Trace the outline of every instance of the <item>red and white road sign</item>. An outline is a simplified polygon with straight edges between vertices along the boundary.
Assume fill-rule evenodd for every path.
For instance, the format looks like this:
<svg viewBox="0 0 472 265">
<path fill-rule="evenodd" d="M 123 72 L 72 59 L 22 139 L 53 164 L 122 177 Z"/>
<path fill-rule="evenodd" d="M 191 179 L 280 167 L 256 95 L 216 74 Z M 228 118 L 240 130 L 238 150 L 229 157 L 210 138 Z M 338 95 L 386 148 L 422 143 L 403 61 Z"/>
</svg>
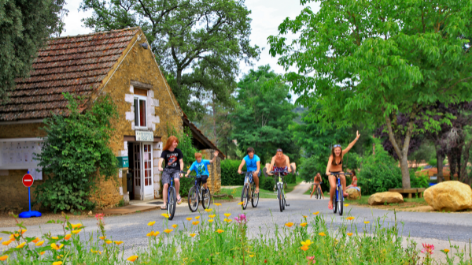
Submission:
<svg viewBox="0 0 472 265">
<path fill-rule="evenodd" d="M 30 187 L 32 186 L 34 181 L 32 176 L 29 174 L 25 174 L 22 179 L 22 182 L 25 187 Z"/>
</svg>

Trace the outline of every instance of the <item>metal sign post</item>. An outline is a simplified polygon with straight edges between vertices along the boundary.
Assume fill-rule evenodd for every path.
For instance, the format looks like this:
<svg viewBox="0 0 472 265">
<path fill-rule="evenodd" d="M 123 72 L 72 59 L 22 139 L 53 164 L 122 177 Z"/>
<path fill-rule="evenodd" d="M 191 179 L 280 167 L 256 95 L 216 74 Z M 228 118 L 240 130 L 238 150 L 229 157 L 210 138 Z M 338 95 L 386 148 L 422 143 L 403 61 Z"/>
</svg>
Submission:
<svg viewBox="0 0 472 265">
<path fill-rule="evenodd" d="M 33 177 L 29 174 L 29 171 L 24 175 L 22 179 L 23 185 L 26 187 L 28 187 L 29 207 L 29 211 L 20 213 L 19 216 L 21 218 L 40 217 L 42 214 L 40 212 L 36 211 L 31 211 L 31 198 L 30 189 L 34 182 L 34 181 Z"/>
</svg>

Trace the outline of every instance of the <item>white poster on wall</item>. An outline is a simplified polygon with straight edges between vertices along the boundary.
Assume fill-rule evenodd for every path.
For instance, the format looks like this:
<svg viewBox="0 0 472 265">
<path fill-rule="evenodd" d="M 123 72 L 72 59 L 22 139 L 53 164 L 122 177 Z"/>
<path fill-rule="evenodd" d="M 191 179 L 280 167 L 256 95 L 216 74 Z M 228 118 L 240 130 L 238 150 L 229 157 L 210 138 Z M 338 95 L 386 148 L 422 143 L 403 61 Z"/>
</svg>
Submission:
<svg viewBox="0 0 472 265">
<path fill-rule="evenodd" d="M 38 138 L 17 138 L 13 139 L 0 139 L 0 170 L 17 169 L 28 169 L 35 180 L 42 180 L 42 174 L 41 169 L 38 165 L 39 161 L 35 160 L 35 153 L 37 154 L 41 153 L 42 145 L 42 139 Z"/>
</svg>

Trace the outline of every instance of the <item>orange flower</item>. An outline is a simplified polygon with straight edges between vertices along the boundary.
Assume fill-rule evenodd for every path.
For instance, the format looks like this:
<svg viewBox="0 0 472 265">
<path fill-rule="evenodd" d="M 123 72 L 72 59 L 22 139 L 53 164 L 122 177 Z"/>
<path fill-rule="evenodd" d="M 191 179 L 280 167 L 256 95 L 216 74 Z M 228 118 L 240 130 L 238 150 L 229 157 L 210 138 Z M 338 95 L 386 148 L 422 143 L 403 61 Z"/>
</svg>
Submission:
<svg viewBox="0 0 472 265">
<path fill-rule="evenodd" d="M 224 216 L 228 218 L 229 217 L 231 216 L 231 213 L 224 213 Z"/>
<path fill-rule="evenodd" d="M 205 209 L 206 212 L 211 212 L 213 210 L 211 209 Z"/>
<path fill-rule="evenodd" d="M 356 218 L 351 216 L 349 217 L 348 217 L 345 219 L 352 221 L 350 220 L 354 220 Z"/>
<path fill-rule="evenodd" d="M 195 218 L 196 220 L 200 219 L 200 216 L 196 216 Z"/>
<path fill-rule="evenodd" d="M 122 244 L 124 242 L 122 241 L 114 241 L 115 244 L 118 245 Z"/>
<path fill-rule="evenodd" d="M 164 232 L 168 234 L 172 232 L 174 230 L 172 229 L 165 229 Z"/>
<path fill-rule="evenodd" d="M 349 233 L 351 232 L 347 233 L 348 236 L 352 236 L 353 234 L 354 233 Z"/>
<path fill-rule="evenodd" d="M 145 235 L 148 237 L 153 236 L 153 231 L 152 231 L 148 233 Z"/>
<path fill-rule="evenodd" d="M 105 243 L 107 244 L 111 244 L 113 242 L 110 240 L 106 240 Z"/>
<path fill-rule="evenodd" d="M 216 230 L 216 232 L 220 234 L 225 231 L 221 229 Z"/>
<path fill-rule="evenodd" d="M 293 222 L 289 222 L 285 224 L 286 225 L 284 226 L 291 227 L 295 224 Z"/>
<path fill-rule="evenodd" d="M 40 241 L 40 238 L 37 237 L 37 238 L 31 241 L 34 243 L 36 243 Z"/>
<path fill-rule="evenodd" d="M 191 223 L 194 225 L 198 225 L 199 223 L 199 221 L 195 221 Z"/>
<path fill-rule="evenodd" d="M 65 240 L 69 240 L 71 238 L 71 234 L 67 234 L 64 238 Z"/>
<path fill-rule="evenodd" d="M 178 226 L 177 224 L 173 224 L 172 226 L 175 230 Z"/>
<path fill-rule="evenodd" d="M 306 227 L 307 223 L 301 223 L 300 226 L 305 227 Z"/>
<path fill-rule="evenodd" d="M 301 247 L 299 248 L 302 249 L 304 251 L 306 251 L 310 248 L 306 245 L 304 245 Z"/>
<path fill-rule="evenodd" d="M 185 218 L 188 220 L 186 221 L 190 221 L 194 218 L 189 217 Z"/>
<path fill-rule="evenodd" d="M 50 245 L 52 246 L 51 247 L 56 250 L 60 250 L 63 246 L 63 244 L 62 244 L 59 246 L 58 246 L 54 243 Z"/>
<path fill-rule="evenodd" d="M 327 235 L 323 232 L 320 232 L 319 235 L 321 236 L 325 236 Z"/>
<path fill-rule="evenodd" d="M 37 243 L 36 242 L 36 246 L 42 246 L 44 244 L 44 240 L 42 241 L 41 241 Z"/>
<path fill-rule="evenodd" d="M 14 241 L 10 239 L 10 240 L 3 242 L 2 241 L 2 245 L 7 246 Z"/>
<path fill-rule="evenodd" d="M 213 218 L 217 215 L 213 214 L 208 216 L 211 218 Z"/>
<path fill-rule="evenodd" d="M 81 229 L 77 230 L 73 230 L 72 232 L 73 234 L 77 234 L 81 232 Z"/>
<path fill-rule="evenodd" d="M 153 233 L 153 236 L 157 236 L 161 233 L 158 231 L 157 231 Z"/>
<path fill-rule="evenodd" d="M 83 224 L 79 223 L 77 224 L 71 224 L 72 229 L 74 229 L 74 230 L 83 226 L 81 225 Z"/>
<path fill-rule="evenodd" d="M 23 234 L 28 230 L 25 229 L 21 229 L 17 231 L 21 234 Z"/>
<path fill-rule="evenodd" d="M 104 240 L 105 240 L 106 237 L 104 236 L 100 236 L 99 239 Z"/>
<path fill-rule="evenodd" d="M 8 255 L 3 255 L 5 256 L 0 256 L 0 261 L 5 261 L 8 257 Z"/>
<path fill-rule="evenodd" d="M 191 238 L 192 236 L 192 238 L 196 236 L 196 234 L 195 233 L 191 233 L 190 236 Z"/>
<path fill-rule="evenodd" d="M 45 254 L 45 251 L 43 251 L 39 253 L 41 256 Z"/>
<path fill-rule="evenodd" d="M 313 215 L 318 215 L 319 213 L 319 211 L 315 212 L 314 211 Z"/>
<path fill-rule="evenodd" d="M 133 262 L 137 259 L 138 259 L 138 256 L 134 255 L 132 256 L 131 256 L 128 258 L 127 259 L 128 261 Z"/>
<path fill-rule="evenodd" d="M 215 206 L 221 206 L 223 204 L 219 203 L 214 203 Z"/>
<path fill-rule="evenodd" d="M 16 247 L 18 249 L 23 248 L 25 246 L 26 242 L 24 242 L 22 243 Z"/>
<path fill-rule="evenodd" d="M 59 239 L 56 235 L 55 237 L 51 237 L 51 239 L 58 240 Z"/>
<path fill-rule="evenodd" d="M 149 226 L 153 226 L 155 223 L 155 221 L 152 221 L 147 224 Z"/>
</svg>

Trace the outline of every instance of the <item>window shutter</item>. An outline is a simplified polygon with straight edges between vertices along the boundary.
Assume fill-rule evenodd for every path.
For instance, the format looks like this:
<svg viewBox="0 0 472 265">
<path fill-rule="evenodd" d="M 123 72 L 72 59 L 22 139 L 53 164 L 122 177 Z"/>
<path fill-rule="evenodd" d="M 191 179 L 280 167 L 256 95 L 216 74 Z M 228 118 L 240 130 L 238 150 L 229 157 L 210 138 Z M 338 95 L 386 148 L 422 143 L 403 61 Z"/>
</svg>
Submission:
<svg viewBox="0 0 472 265">
<path fill-rule="evenodd" d="M 140 126 L 145 127 L 146 125 L 146 101 L 144 100 L 140 100 Z"/>
<path fill-rule="evenodd" d="M 138 98 L 135 98 L 134 100 L 134 104 L 135 120 L 135 126 L 139 126 L 139 108 L 138 106 L 139 102 Z"/>
</svg>

